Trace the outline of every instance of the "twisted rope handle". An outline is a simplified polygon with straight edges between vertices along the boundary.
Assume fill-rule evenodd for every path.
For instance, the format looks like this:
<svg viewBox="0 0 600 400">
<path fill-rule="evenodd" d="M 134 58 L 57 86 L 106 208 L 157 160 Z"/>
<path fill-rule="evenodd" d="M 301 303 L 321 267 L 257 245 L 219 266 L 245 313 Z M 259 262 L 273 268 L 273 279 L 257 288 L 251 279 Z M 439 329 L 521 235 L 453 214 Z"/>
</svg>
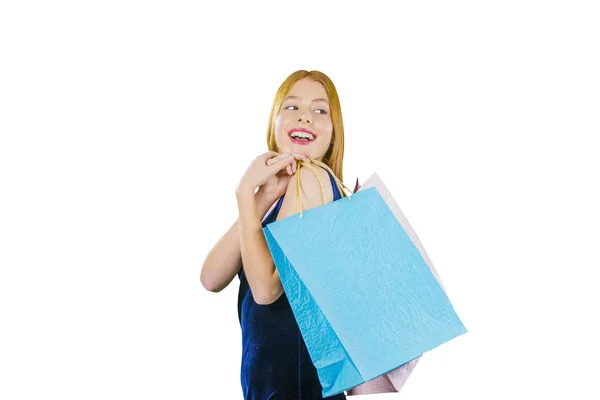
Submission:
<svg viewBox="0 0 600 400">
<path fill-rule="evenodd" d="M 327 170 L 333 177 L 339 192 L 343 195 L 346 194 L 349 200 L 351 200 L 352 191 L 344 185 L 342 181 L 338 179 L 330 168 L 323 162 L 309 158 L 310 163 L 298 159 L 296 173 L 296 198 L 297 208 L 301 219 L 302 217 L 302 200 L 300 180 L 300 170 L 302 166 L 309 168 L 316 176 L 320 185 L 323 204 L 325 204 L 325 192 L 323 180 L 320 174 L 314 165 L 317 165 Z M 350 194 L 344 193 L 344 189 Z"/>
</svg>

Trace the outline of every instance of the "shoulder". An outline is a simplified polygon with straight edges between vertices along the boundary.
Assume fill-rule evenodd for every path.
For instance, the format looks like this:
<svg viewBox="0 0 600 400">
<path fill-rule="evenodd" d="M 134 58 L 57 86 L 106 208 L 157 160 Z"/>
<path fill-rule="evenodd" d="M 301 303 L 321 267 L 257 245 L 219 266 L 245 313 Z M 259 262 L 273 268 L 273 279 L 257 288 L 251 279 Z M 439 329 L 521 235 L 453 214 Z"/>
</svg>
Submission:
<svg viewBox="0 0 600 400">
<path fill-rule="evenodd" d="M 324 168 L 314 165 L 314 171 L 307 167 L 302 167 L 299 172 L 300 174 L 300 184 L 302 196 L 302 201 L 304 210 L 322 205 L 333 201 L 333 190 L 330 178 L 328 173 Z M 290 180 L 288 187 L 288 191 L 292 190 L 294 200 L 296 197 L 296 174 Z M 323 196 L 322 191 L 324 191 L 324 198 L 325 202 L 323 202 Z M 314 173 L 318 171 L 319 177 Z"/>
</svg>

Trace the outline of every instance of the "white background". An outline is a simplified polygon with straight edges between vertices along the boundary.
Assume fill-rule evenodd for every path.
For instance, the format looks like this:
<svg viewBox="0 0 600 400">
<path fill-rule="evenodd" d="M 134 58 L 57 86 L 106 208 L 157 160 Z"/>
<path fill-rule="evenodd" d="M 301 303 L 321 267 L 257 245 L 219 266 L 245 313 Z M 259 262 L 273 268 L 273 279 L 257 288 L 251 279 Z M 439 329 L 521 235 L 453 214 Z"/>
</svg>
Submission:
<svg viewBox="0 0 600 400">
<path fill-rule="evenodd" d="M 267 150 L 265 138 L 270 106 L 279 84 L 296 69 L 319 70 L 329 75 L 339 90 L 346 132 L 344 180 L 348 187 L 377 171 L 415 229 L 439 273 L 453 305 L 469 332 L 424 355 L 401 393 L 360 397 L 366 399 L 462 399 L 597 398 L 598 349 L 599 192 L 600 16 L 592 1 L 475 1 L 349 4 L 341 1 L 263 2 L 76 2 L 3 2 L 0 8 L 0 399 L 240 399 L 241 334 L 237 314 L 238 277 L 221 294 L 207 292 L 198 281 L 203 258 L 237 217 L 234 188 L 251 160 Z"/>
</svg>

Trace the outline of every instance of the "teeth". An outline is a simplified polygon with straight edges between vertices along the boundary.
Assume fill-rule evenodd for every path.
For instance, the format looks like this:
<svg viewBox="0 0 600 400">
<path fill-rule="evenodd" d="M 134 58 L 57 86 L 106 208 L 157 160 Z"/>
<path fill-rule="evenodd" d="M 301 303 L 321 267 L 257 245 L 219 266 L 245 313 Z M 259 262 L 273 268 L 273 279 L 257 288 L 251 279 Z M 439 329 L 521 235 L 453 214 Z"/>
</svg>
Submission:
<svg viewBox="0 0 600 400">
<path fill-rule="evenodd" d="M 314 140 L 314 136 L 306 132 L 300 131 L 295 131 L 289 136 L 294 137 L 299 137 L 306 138 L 310 140 Z"/>
</svg>

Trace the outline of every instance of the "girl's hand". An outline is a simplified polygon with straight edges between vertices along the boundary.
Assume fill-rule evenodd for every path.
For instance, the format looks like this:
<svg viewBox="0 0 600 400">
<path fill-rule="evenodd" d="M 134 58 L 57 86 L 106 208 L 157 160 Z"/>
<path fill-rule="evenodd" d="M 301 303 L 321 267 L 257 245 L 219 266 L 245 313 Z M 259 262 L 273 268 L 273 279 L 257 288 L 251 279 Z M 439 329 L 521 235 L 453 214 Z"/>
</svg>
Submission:
<svg viewBox="0 0 600 400">
<path fill-rule="evenodd" d="M 243 176 L 236 190 L 236 195 L 253 195 L 256 188 L 262 186 L 268 182 L 268 186 L 261 192 L 265 195 L 269 197 L 284 193 L 290 178 L 296 169 L 295 160 L 300 159 L 309 162 L 306 156 L 296 153 L 285 153 L 279 154 L 273 151 L 270 151 L 259 156 L 253 161 Z M 287 173 L 282 171 L 286 169 Z"/>
<path fill-rule="evenodd" d="M 278 162 L 278 160 L 291 154 L 295 158 L 294 162 L 286 166 L 286 172 L 282 169 L 261 186 L 256 195 L 268 203 L 271 204 L 285 193 L 291 176 L 295 174 L 297 167 L 297 160 L 302 160 L 308 162 L 310 162 L 309 158 L 299 153 L 283 153 L 275 157 L 267 160 L 267 165 L 272 165 Z"/>
</svg>

